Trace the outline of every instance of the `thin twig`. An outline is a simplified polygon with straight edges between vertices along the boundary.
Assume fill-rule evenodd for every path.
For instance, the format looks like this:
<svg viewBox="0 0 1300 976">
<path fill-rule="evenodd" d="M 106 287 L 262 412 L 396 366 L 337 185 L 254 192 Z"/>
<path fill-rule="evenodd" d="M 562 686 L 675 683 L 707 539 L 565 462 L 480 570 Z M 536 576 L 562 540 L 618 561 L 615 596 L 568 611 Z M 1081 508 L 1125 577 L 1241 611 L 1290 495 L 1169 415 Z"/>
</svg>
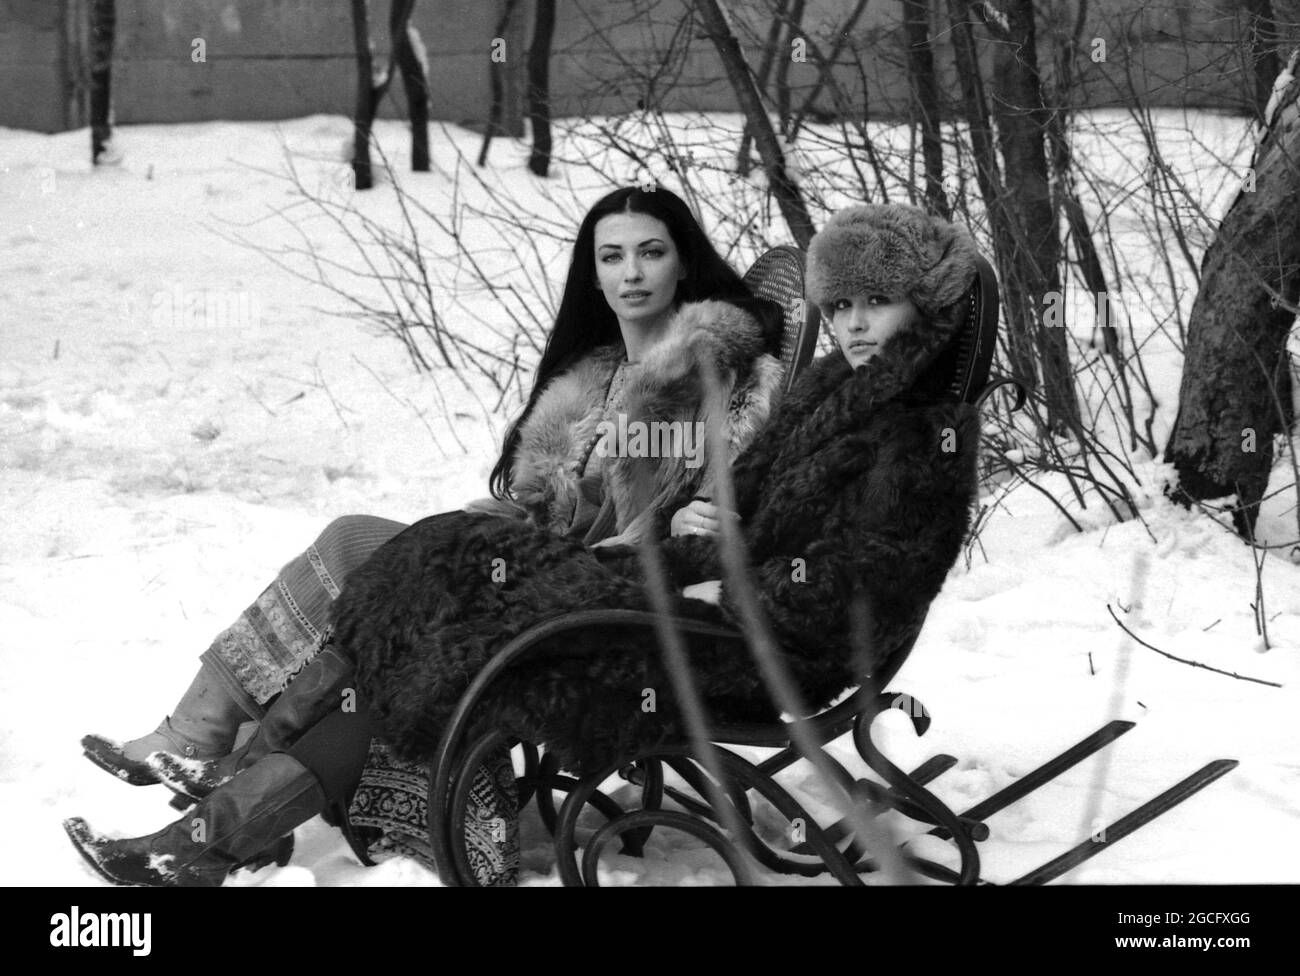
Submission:
<svg viewBox="0 0 1300 976">
<path fill-rule="evenodd" d="M 1177 656 L 1162 650 L 1144 641 L 1125 626 L 1108 603 L 1107 609 L 1115 623 L 1137 643 L 1170 659 L 1197 668 L 1201 668 L 1219 674 L 1245 681 L 1257 683 L 1278 688 L 1284 687 L 1279 683 L 1241 675 Z"/>
</svg>

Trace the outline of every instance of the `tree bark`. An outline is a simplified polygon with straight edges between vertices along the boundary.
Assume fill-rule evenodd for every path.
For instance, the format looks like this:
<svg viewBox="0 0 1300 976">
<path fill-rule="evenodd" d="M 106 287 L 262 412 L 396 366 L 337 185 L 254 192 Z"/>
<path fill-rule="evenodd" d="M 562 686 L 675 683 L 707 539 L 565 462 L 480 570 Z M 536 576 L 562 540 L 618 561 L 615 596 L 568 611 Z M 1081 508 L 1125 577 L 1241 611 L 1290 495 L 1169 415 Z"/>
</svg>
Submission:
<svg viewBox="0 0 1300 976">
<path fill-rule="evenodd" d="M 1233 521 L 1242 536 L 1251 539 L 1273 461 L 1272 435 L 1290 431 L 1294 423 L 1286 339 L 1295 322 L 1300 282 L 1300 80 L 1292 80 L 1256 155 L 1253 192 L 1246 186 L 1228 210 L 1201 264 L 1201 283 L 1191 312 L 1177 417 L 1164 455 L 1179 473 L 1178 497 L 1185 502 L 1236 494 L 1238 504 Z"/>
<path fill-rule="evenodd" d="M 807 248 L 816 230 L 799 188 L 787 171 L 782 148 L 763 105 L 752 75 L 735 37 L 717 0 L 696 0 L 696 9 L 703 22 L 705 32 L 716 47 L 736 96 L 752 132 L 772 191 L 793 237 L 801 248 Z"/>
<path fill-rule="evenodd" d="M 92 150 L 92 164 L 99 164 L 111 137 L 111 67 L 116 21 L 115 0 L 92 0 L 90 11 L 91 17 L 91 61 L 89 77 L 89 94 Z"/>
<path fill-rule="evenodd" d="M 370 140 L 376 101 L 374 97 L 373 70 L 373 54 L 371 50 L 367 0 L 351 0 L 355 51 L 357 59 L 357 84 L 354 115 L 354 148 L 352 165 L 356 190 L 370 189 L 373 185 L 372 166 L 370 156 Z"/>
<path fill-rule="evenodd" d="M 1074 94 L 1074 62 L 1088 15 L 1088 0 L 1080 0 L 1072 30 L 1058 34 L 1054 45 L 1056 74 L 1048 132 L 1057 199 L 1056 208 L 1064 212 L 1078 267 L 1091 294 L 1105 296 L 1098 307 L 1106 310 L 1106 317 L 1096 325 L 1092 346 L 1096 348 L 1098 335 L 1104 353 L 1111 356 L 1117 365 L 1117 374 L 1128 400 L 1127 379 L 1119 349 L 1118 329 L 1110 322 L 1109 307 L 1110 294 L 1096 244 L 1076 188 L 1072 148 L 1069 136 L 1070 117 Z"/>
<path fill-rule="evenodd" d="M 506 83 L 504 76 L 509 55 L 507 48 L 507 61 L 503 62 L 489 61 L 489 78 L 491 97 L 489 116 L 477 162 L 478 167 L 486 165 L 490 145 L 493 138 L 504 133 L 502 122 Z M 505 39 L 506 33 L 510 26 L 514 12 L 520 0 L 506 0 L 501 16 L 497 22 L 494 37 Z"/>
<path fill-rule="evenodd" d="M 1032 328 L 1026 321 L 1026 310 L 1023 303 L 1014 300 L 1009 285 L 1015 275 L 1014 258 L 1017 246 L 1004 199 L 1005 192 L 992 124 L 967 0 L 948 0 L 948 6 L 956 67 L 962 93 L 963 109 L 969 130 L 977 184 L 988 215 L 999 279 L 1003 282 L 1002 300 L 1008 324 L 1007 337 L 1010 360 L 1018 379 L 1028 386 L 1036 385 L 1038 372 L 1031 340 Z"/>
<path fill-rule="evenodd" d="M 1060 237 L 1048 170 L 1046 136 L 1051 114 L 1045 106 L 1037 60 L 1035 18 L 1032 0 L 1007 0 L 1002 8 L 1006 16 L 1006 28 L 986 23 L 1001 42 L 995 47 L 993 114 L 997 124 L 1007 199 L 1015 199 L 1016 207 L 1002 210 L 1011 226 L 1015 249 L 1008 263 L 1014 271 L 1005 283 L 1010 302 L 1022 310 L 1011 318 L 1012 329 L 1028 329 L 1026 339 L 1034 345 L 1042 375 L 1041 391 L 1046 404 L 1048 426 L 1058 434 L 1078 429 L 1080 417 L 1064 329 L 1045 327 L 1042 316 L 1052 296 L 1061 301 Z"/>
<path fill-rule="evenodd" d="M 393 55 L 402 76 L 412 134 L 411 166 L 414 172 L 427 172 L 430 168 L 428 133 L 429 107 L 429 89 L 424 67 L 415 50 L 410 21 L 416 0 L 394 0 L 390 9 L 390 37 Z"/>
<path fill-rule="evenodd" d="M 548 173 L 552 149 L 549 94 L 549 68 L 556 13 L 555 0 L 537 0 L 534 32 L 528 56 L 528 110 L 532 140 L 528 168 L 536 175 L 545 177 Z"/>
<path fill-rule="evenodd" d="M 925 175 L 925 198 L 928 209 L 946 219 L 950 218 L 950 210 L 943 187 L 943 156 L 939 126 L 940 122 L 939 95 L 933 55 L 929 35 L 929 0 L 902 0 L 904 36 L 907 54 L 907 62 L 916 114 L 919 118 Z"/>
<path fill-rule="evenodd" d="M 792 0 L 787 19 L 787 27 L 783 54 L 778 59 L 777 73 L 775 82 L 777 113 L 781 134 L 788 133 L 790 124 L 790 92 L 788 78 L 793 52 L 793 40 L 802 33 L 802 22 L 806 5 L 805 0 Z"/>
<path fill-rule="evenodd" d="M 374 55 L 370 39 L 368 0 L 351 0 L 358 77 L 354 126 L 355 130 L 353 164 L 356 190 L 373 188 L 373 173 L 370 155 L 370 141 L 375 117 L 396 71 L 400 71 L 407 99 L 412 136 L 412 170 L 428 172 L 430 164 L 428 141 L 428 82 L 410 33 L 410 19 L 416 0 L 393 0 L 389 18 L 390 54 L 384 73 L 377 81 L 374 75 Z"/>
</svg>

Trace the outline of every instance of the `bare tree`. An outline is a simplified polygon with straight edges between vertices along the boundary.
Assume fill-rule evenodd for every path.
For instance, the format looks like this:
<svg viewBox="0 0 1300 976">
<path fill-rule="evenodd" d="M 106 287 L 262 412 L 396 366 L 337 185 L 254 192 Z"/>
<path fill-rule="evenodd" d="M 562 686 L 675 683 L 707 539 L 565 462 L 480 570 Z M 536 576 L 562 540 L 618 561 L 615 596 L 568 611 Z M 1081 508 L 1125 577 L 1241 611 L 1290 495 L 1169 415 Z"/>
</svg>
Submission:
<svg viewBox="0 0 1300 976">
<path fill-rule="evenodd" d="M 1063 329 L 1045 327 L 1042 316 L 1050 301 L 1061 296 L 1061 245 L 1046 144 L 1050 113 L 1045 104 L 1038 65 L 1035 15 L 1032 0 L 1007 0 L 999 17 L 991 16 L 983 2 L 956 4 L 976 12 L 994 42 L 991 114 L 995 120 L 1005 188 L 995 212 L 1004 225 L 994 242 L 1008 252 L 999 255 L 1014 364 L 1024 378 L 1033 378 L 1041 367 L 1041 391 L 1047 407 L 1047 425 L 1057 434 L 1079 430 L 1081 418 Z M 960 72 L 979 72 L 978 60 L 969 49 L 959 59 Z M 958 10 L 964 22 L 968 11 Z M 1001 204 L 1014 199 L 1015 207 Z"/>
<path fill-rule="evenodd" d="M 412 171 L 427 172 L 430 167 L 428 139 L 429 95 L 426 67 L 421 53 L 417 53 L 416 46 L 418 35 L 410 21 L 416 0 L 393 0 L 390 10 L 390 35 L 392 47 L 392 57 L 401 73 L 407 103 L 412 135 Z M 392 74 L 391 60 L 388 76 Z"/>
<path fill-rule="evenodd" d="M 903 11 L 903 29 L 907 55 L 908 72 L 915 108 L 913 118 L 919 121 L 925 176 L 925 199 L 927 208 L 947 219 L 951 215 L 943 186 L 943 152 L 939 126 L 940 122 L 939 91 L 929 33 L 929 0 L 901 0 Z"/>
<path fill-rule="evenodd" d="M 1055 176 L 1056 210 L 1065 212 L 1070 239 L 1074 245 L 1076 263 L 1090 293 L 1105 296 L 1110 294 L 1100 257 L 1076 184 L 1076 172 L 1069 132 L 1074 92 L 1075 71 L 1074 64 L 1089 11 L 1088 0 L 1079 0 L 1074 20 L 1068 29 L 1055 32 L 1053 42 L 1055 84 L 1052 88 L 1051 109 L 1048 126 L 1052 170 Z M 1118 331 L 1108 318 L 1097 324 L 1103 350 L 1119 361 Z M 1126 382 L 1125 370 L 1119 370 L 1120 383 Z"/>
<path fill-rule="evenodd" d="M 780 130 L 783 135 L 788 133 L 791 119 L 790 114 L 790 91 L 788 78 L 790 66 L 793 62 L 793 43 L 802 33 L 802 22 L 805 11 L 805 0 L 792 0 L 786 17 L 786 30 L 783 57 L 778 58 L 776 81 L 776 104 Z"/>
<path fill-rule="evenodd" d="M 484 136 L 477 162 L 480 167 L 486 165 L 490 144 L 495 136 L 505 133 L 502 126 L 506 87 L 506 70 L 509 63 L 507 51 L 505 59 L 491 59 L 489 69 L 489 79 L 491 98 L 488 121 L 484 132 Z M 514 13 L 521 0 L 505 0 L 500 16 L 496 24 L 494 38 L 504 39 L 511 25 Z"/>
<path fill-rule="evenodd" d="M 1237 495 L 1234 523 L 1243 537 L 1251 538 L 1273 462 L 1273 434 L 1289 432 L 1293 423 L 1287 337 L 1295 323 L 1300 295 L 1300 150 L 1300 79 L 1294 78 L 1299 52 L 1290 61 L 1291 80 L 1276 100 L 1254 162 L 1202 261 L 1199 289 L 1191 312 L 1178 414 L 1164 455 L 1179 472 L 1179 495 L 1187 501 Z"/>
<path fill-rule="evenodd" d="M 368 0 L 351 0 L 355 50 L 357 58 L 357 86 L 354 115 L 354 144 L 353 167 L 356 189 L 363 190 L 373 187 L 373 175 L 370 157 L 370 140 L 375 115 L 390 85 L 395 69 L 402 73 L 412 130 L 412 169 L 418 171 L 429 170 L 428 130 L 428 83 L 421 57 L 415 46 L 414 27 L 409 23 L 416 0 L 393 0 L 389 17 L 390 55 L 383 74 L 376 76 L 374 69 L 374 55 L 370 37 Z"/>
<path fill-rule="evenodd" d="M 799 187 L 789 175 L 784 153 L 764 107 L 752 74 L 718 0 L 697 0 L 696 9 L 703 22 L 705 32 L 715 45 L 754 138 L 772 191 L 793 237 L 800 247 L 806 248 L 816 231 Z"/>
<path fill-rule="evenodd" d="M 545 177 L 548 173 L 552 150 L 549 85 L 549 68 L 556 13 L 555 0 L 537 0 L 533 36 L 529 51 L 527 95 L 532 144 L 528 165 L 533 174 Z"/>
<path fill-rule="evenodd" d="M 115 0 L 93 0 L 90 8 L 91 24 L 91 62 L 89 75 L 92 163 L 98 165 L 102 161 L 112 134 L 111 127 L 111 65 L 115 34 L 116 15 Z"/>
</svg>

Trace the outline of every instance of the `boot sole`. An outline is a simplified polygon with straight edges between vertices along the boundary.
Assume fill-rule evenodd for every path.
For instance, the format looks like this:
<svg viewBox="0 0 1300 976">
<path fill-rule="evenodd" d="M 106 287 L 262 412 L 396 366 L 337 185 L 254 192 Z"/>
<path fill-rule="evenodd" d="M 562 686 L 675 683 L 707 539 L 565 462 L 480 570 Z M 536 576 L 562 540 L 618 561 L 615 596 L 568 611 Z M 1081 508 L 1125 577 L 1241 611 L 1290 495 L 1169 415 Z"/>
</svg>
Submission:
<svg viewBox="0 0 1300 976">
<path fill-rule="evenodd" d="M 153 753 L 145 760 L 145 765 L 156 782 L 166 787 L 176 795 L 171 804 L 178 809 L 182 809 L 207 797 L 213 790 L 229 781 L 231 777 L 227 777 L 219 781 L 207 782 L 196 782 L 187 777 L 185 770 L 170 754 L 160 753 Z M 184 802 L 185 806 L 178 805 L 178 801 Z"/>
<path fill-rule="evenodd" d="M 101 769 L 132 786 L 141 786 L 154 785 L 160 781 L 156 774 L 145 763 L 127 759 L 121 752 L 120 744 L 99 736 L 89 735 L 81 740 L 84 757 Z"/>
</svg>

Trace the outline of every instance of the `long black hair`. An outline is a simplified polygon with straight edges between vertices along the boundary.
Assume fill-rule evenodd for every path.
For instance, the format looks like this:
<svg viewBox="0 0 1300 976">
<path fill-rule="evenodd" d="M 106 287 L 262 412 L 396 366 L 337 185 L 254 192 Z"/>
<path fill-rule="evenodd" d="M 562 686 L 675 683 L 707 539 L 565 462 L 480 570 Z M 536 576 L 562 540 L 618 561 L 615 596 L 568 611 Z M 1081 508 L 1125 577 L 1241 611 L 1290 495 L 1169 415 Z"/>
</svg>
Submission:
<svg viewBox="0 0 1300 976">
<path fill-rule="evenodd" d="M 707 299 L 725 300 L 756 317 L 769 341 L 770 350 L 775 353 L 781 330 L 781 309 L 775 303 L 753 296 L 740 277 L 715 250 L 684 200 L 662 186 L 649 189 L 633 186 L 615 190 L 598 201 L 585 216 L 579 228 L 565 286 L 554 325 L 541 358 L 527 404 L 506 431 L 501 454 L 492 471 L 488 485 L 494 497 L 507 497 L 510 491 L 509 478 L 522 427 L 549 381 L 592 349 L 621 340 L 617 317 L 596 284 L 595 226 L 603 217 L 620 212 L 643 214 L 660 220 L 666 227 L 676 247 L 686 275 L 678 284 L 674 303 Z"/>
</svg>

